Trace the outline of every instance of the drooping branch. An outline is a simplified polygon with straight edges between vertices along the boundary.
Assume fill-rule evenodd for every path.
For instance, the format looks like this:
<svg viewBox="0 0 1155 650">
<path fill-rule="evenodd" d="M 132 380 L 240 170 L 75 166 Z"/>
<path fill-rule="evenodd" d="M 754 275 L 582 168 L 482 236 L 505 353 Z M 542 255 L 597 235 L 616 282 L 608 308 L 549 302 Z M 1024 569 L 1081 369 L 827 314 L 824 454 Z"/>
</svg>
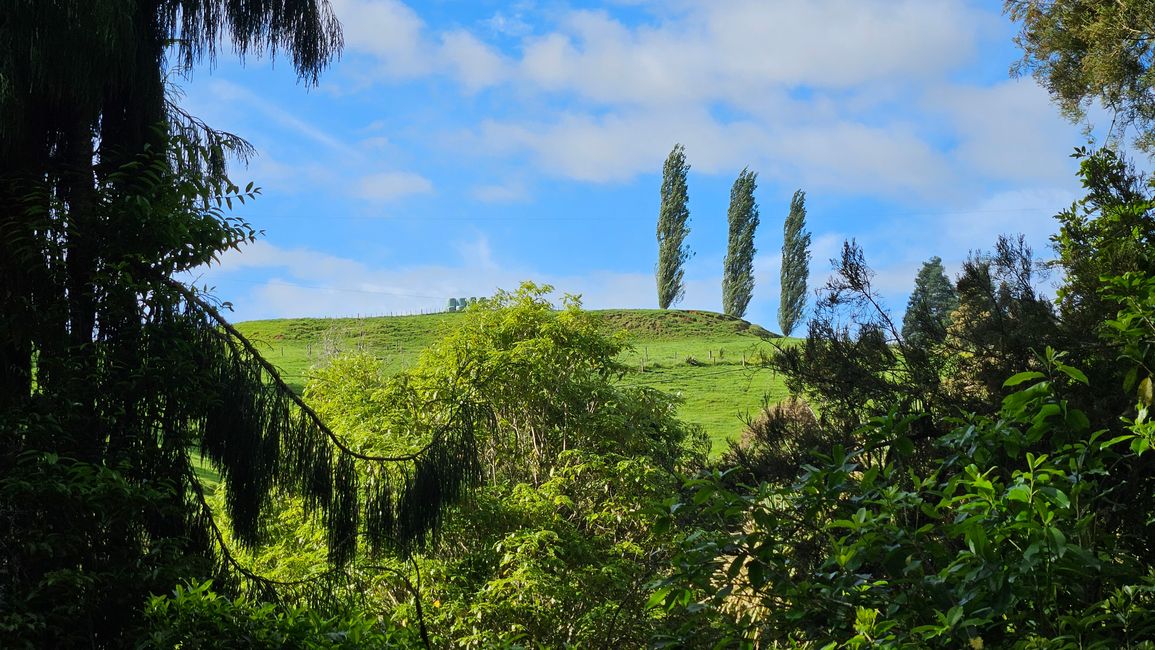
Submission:
<svg viewBox="0 0 1155 650">
<path fill-rule="evenodd" d="M 433 443 L 431 442 L 415 452 L 409 454 L 390 456 L 363 454 L 352 449 L 334 432 L 325 424 L 317 413 L 284 381 L 276 367 L 261 355 L 254 344 L 221 315 L 217 309 L 179 282 L 171 279 L 165 279 L 166 283 L 180 294 L 185 300 L 201 309 L 213 322 L 227 333 L 229 342 L 239 344 L 247 354 L 251 355 L 253 362 L 258 364 L 280 391 L 285 393 L 297 408 L 301 409 L 314 426 L 324 433 L 341 452 L 359 460 L 383 463 L 396 463 L 414 461 L 425 453 Z"/>
<path fill-rule="evenodd" d="M 374 550 L 390 544 L 405 552 L 437 532 L 444 509 L 458 500 L 480 480 L 475 435 L 478 428 L 495 428 L 493 413 L 465 398 L 453 403 L 444 422 L 432 430 L 430 441 L 413 453 L 393 456 L 366 454 L 349 447 L 284 381 L 275 368 L 211 304 L 180 283 L 165 277 L 162 282 L 185 303 L 186 331 L 203 374 L 210 402 L 198 425 L 201 453 L 221 471 L 226 507 L 237 543 L 249 548 L 258 545 L 263 537 L 261 515 L 270 505 L 272 492 L 301 495 L 306 512 L 320 517 L 327 532 L 329 559 L 334 566 L 346 566 L 355 556 L 359 536 L 363 534 Z M 370 479 L 356 469 L 357 463 L 370 463 L 389 468 Z"/>
</svg>

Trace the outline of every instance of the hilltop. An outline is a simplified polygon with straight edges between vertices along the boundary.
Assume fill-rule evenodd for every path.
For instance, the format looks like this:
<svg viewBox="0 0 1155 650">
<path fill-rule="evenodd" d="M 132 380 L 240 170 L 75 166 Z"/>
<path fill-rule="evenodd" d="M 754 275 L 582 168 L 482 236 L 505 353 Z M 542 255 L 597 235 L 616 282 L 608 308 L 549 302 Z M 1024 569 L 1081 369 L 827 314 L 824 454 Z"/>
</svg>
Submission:
<svg viewBox="0 0 1155 650">
<path fill-rule="evenodd" d="M 741 435 L 743 416 L 757 414 L 765 394 L 774 402 L 784 397 L 786 392 L 781 380 L 759 364 L 778 345 L 791 341 L 741 319 L 701 310 L 614 310 L 594 310 L 605 322 L 609 331 L 623 331 L 631 347 L 619 358 L 629 369 L 622 382 L 650 386 L 681 395 L 685 402 L 678 413 L 684 420 L 702 425 L 714 441 L 715 454 L 725 448 L 725 441 Z M 365 352 L 385 360 L 387 370 L 397 372 L 413 364 L 422 350 L 453 330 L 463 316 L 460 312 L 425 315 L 322 319 L 312 318 L 250 321 L 237 324 L 237 328 L 251 339 L 280 370 L 288 383 L 299 392 L 307 382 L 309 369 L 342 352 Z"/>
</svg>

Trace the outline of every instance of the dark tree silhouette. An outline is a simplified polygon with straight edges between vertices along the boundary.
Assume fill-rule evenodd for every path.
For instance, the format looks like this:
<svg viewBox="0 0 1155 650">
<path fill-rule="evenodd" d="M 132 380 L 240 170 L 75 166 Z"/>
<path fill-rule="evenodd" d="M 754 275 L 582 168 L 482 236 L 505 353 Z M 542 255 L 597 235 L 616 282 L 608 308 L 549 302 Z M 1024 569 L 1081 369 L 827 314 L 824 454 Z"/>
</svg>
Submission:
<svg viewBox="0 0 1155 650">
<path fill-rule="evenodd" d="M 255 198 L 256 189 L 236 187 L 225 176 L 226 157 L 250 152 L 243 139 L 210 129 L 171 102 L 169 79 L 230 43 L 239 56 L 286 53 L 302 81 L 311 83 L 342 47 L 341 30 L 326 0 L 153 0 L 19 0 L 6 4 L 0 23 L 0 283 L 0 628 L 13 644 L 32 647 L 121 646 L 149 593 L 164 593 L 184 577 L 215 577 L 224 590 L 255 589 L 269 597 L 273 586 L 233 562 L 194 473 L 193 456 L 201 455 L 219 471 L 236 542 L 251 546 L 262 540 L 261 514 L 274 492 L 299 494 L 329 534 L 329 557 L 337 567 L 351 558 L 362 538 L 372 547 L 417 545 L 437 526 L 442 506 L 456 498 L 476 477 L 471 432 L 489 422 L 488 414 L 467 404 L 442 405 L 441 427 L 424 450 L 407 458 L 373 458 L 348 449 L 280 380 L 273 369 L 218 313 L 210 299 L 173 278 L 255 238 L 251 227 L 225 214 L 232 202 Z M 353 465 L 368 462 L 382 466 L 374 485 L 358 485 Z"/>
</svg>

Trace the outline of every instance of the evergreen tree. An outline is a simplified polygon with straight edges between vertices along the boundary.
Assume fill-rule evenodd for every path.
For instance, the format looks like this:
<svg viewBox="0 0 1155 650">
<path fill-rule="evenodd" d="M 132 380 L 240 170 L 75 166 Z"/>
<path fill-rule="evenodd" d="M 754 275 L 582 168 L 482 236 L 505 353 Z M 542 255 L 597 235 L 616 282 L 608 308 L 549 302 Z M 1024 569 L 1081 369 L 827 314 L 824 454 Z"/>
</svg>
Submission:
<svg viewBox="0 0 1155 650">
<path fill-rule="evenodd" d="M 903 320 L 902 335 L 908 345 L 919 347 L 943 341 L 950 321 L 950 314 L 958 307 L 959 301 L 954 286 L 945 273 L 941 258 L 934 256 L 922 265 L 915 279 L 915 286 L 909 299 L 905 316 Z"/>
<path fill-rule="evenodd" d="M 728 214 L 729 232 L 727 253 L 724 260 L 723 283 L 722 287 L 724 312 L 729 316 L 743 317 L 751 298 L 754 284 L 753 259 L 756 252 L 754 245 L 754 236 L 759 223 L 758 208 L 754 198 L 757 174 L 744 168 L 732 187 Z"/>
<path fill-rule="evenodd" d="M 661 204 L 657 227 L 657 237 L 659 248 L 656 276 L 659 308 L 666 309 L 679 302 L 684 297 L 684 264 L 692 254 L 684 241 L 689 233 L 688 223 L 689 219 L 687 181 L 687 174 L 690 167 L 686 162 L 683 144 L 675 144 L 664 165 L 661 192 Z"/>
<path fill-rule="evenodd" d="M 781 265 L 781 290 L 778 320 L 783 336 L 789 336 L 803 317 L 806 304 L 809 271 L 811 234 L 806 231 L 805 193 L 800 189 L 793 195 L 789 213 L 784 223 L 784 236 Z"/>
</svg>

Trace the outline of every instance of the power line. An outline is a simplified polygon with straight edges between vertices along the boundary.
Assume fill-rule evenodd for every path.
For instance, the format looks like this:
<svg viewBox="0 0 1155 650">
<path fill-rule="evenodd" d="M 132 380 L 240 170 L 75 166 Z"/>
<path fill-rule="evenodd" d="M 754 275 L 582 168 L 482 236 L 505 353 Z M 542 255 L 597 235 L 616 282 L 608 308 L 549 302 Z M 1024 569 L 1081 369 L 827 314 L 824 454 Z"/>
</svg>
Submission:
<svg viewBox="0 0 1155 650">
<path fill-rule="evenodd" d="M 555 216 L 543 217 L 531 215 L 461 215 L 457 216 L 443 215 L 410 216 L 406 215 L 332 215 L 310 214 L 265 213 L 258 215 L 252 215 L 251 218 L 269 218 L 277 220 L 309 219 L 329 221 L 335 220 L 350 221 L 378 221 L 382 222 L 399 221 L 415 222 L 426 221 L 434 222 L 441 221 L 487 221 L 532 222 L 545 223 L 559 221 L 591 222 L 596 221 L 650 221 L 656 218 L 651 215 L 627 216 Z M 1051 213 L 1055 208 L 1031 207 L 977 210 L 922 211 L 904 212 L 872 213 L 855 213 L 850 216 L 867 219 L 882 219 L 904 217 L 933 216 L 963 216 L 977 214 L 998 214 L 1036 212 Z M 849 214 L 849 211 L 831 211 L 838 214 Z"/>
<path fill-rule="evenodd" d="M 229 282 L 233 282 L 263 286 L 284 286 L 312 290 L 331 292 L 339 292 L 381 295 L 400 297 L 419 298 L 439 300 L 444 300 L 447 296 L 435 296 L 420 294 L 394 292 L 370 289 L 361 289 L 325 286 L 308 285 L 280 280 L 273 280 L 263 281 L 239 279 L 230 279 Z"/>
</svg>

